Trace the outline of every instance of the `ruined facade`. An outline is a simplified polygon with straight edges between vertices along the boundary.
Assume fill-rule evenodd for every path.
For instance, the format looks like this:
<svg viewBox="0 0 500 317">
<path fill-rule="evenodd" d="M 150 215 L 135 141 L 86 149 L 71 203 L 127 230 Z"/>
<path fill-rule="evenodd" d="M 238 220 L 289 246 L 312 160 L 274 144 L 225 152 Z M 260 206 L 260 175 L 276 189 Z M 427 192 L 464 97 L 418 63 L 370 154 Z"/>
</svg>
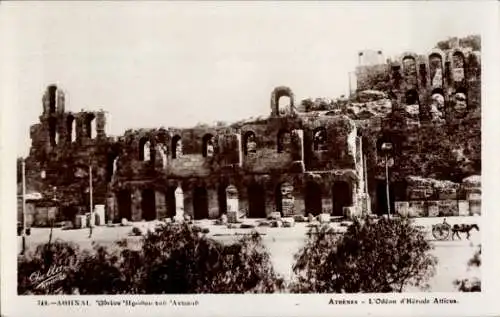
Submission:
<svg viewBox="0 0 500 317">
<path fill-rule="evenodd" d="M 379 213 L 386 213 L 385 176 L 385 159 L 390 159 L 390 202 L 413 199 L 420 190 L 406 181 L 409 175 L 456 181 L 468 176 L 480 174 L 480 86 L 480 61 L 478 53 L 455 48 L 447 52 L 434 50 L 425 56 L 409 53 L 383 64 L 364 63 L 357 68 L 358 90 L 381 90 L 387 92 L 390 109 L 383 113 L 375 111 L 353 112 L 348 100 L 327 111 L 300 111 L 290 87 L 277 87 L 271 92 L 270 115 L 266 118 L 240 122 L 225 126 L 200 126 L 187 129 L 168 128 L 129 130 L 119 137 L 110 137 L 105 134 L 105 115 L 104 111 L 71 113 L 64 110 L 64 94 L 57 86 L 49 86 L 43 98 L 43 111 L 39 122 L 31 127 L 32 146 L 26 164 L 28 184 L 58 206 L 60 219 L 69 219 L 88 210 L 90 195 L 89 172 L 92 165 L 92 183 L 93 203 L 106 206 L 107 219 L 117 222 L 124 218 L 134 221 L 174 217 L 180 208 L 195 219 L 218 218 L 229 210 L 239 209 L 251 218 L 263 218 L 277 211 L 284 216 L 326 213 L 341 216 L 373 211 Z M 381 152 L 381 146 L 386 141 L 393 145 L 391 152 Z M 287 107 L 279 107 L 282 97 L 289 101 Z M 432 188 L 432 195 L 437 195 L 438 189 Z"/>
</svg>

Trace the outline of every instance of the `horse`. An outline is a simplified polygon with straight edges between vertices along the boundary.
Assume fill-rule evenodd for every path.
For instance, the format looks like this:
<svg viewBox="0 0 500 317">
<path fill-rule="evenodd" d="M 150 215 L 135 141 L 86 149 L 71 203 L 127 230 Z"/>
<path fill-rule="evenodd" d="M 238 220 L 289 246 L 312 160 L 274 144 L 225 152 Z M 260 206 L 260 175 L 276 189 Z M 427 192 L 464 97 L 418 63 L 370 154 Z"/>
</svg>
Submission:
<svg viewBox="0 0 500 317">
<path fill-rule="evenodd" d="M 454 240 L 454 237 L 455 235 L 461 240 L 459 233 L 466 233 L 467 235 L 467 240 L 469 240 L 471 230 L 475 229 L 479 231 L 479 226 L 476 224 L 454 224 L 451 229 L 452 231 L 452 240 Z"/>
</svg>

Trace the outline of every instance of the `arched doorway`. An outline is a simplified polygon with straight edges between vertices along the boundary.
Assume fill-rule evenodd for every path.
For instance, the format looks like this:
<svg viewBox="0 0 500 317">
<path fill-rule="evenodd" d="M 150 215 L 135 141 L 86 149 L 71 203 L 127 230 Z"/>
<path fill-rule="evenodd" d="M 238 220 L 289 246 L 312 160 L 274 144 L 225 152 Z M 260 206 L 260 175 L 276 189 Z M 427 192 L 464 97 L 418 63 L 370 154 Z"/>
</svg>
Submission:
<svg viewBox="0 0 500 317">
<path fill-rule="evenodd" d="M 265 190 L 262 185 L 254 183 L 248 187 L 248 204 L 249 208 L 248 217 L 251 218 L 266 218 L 267 216 L 266 211 L 265 196 Z"/>
<path fill-rule="evenodd" d="M 166 216 L 167 218 L 171 218 L 175 217 L 176 213 L 176 201 L 175 192 L 176 188 L 172 187 L 169 187 L 166 192 L 165 196 L 167 214 Z"/>
<path fill-rule="evenodd" d="M 347 182 L 343 181 L 335 181 L 332 186 L 332 216 L 343 216 L 343 207 L 347 207 L 352 205 L 352 195 L 350 186 Z"/>
<path fill-rule="evenodd" d="M 275 204 L 276 212 L 280 212 L 281 215 L 283 215 L 283 206 L 282 202 L 283 198 L 281 184 L 278 184 L 275 188 Z"/>
<path fill-rule="evenodd" d="M 193 194 L 193 205 L 194 219 L 196 220 L 201 219 L 205 219 L 209 218 L 208 201 L 208 196 L 206 188 L 204 187 L 199 186 L 194 189 Z"/>
<path fill-rule="evenodd" d="M 118 211 L 119 218 L 118 221 L 119 221 L 124 218 L 130 221 L 132 217 L 131 198 L 131 194 L 129 190 L 123 189 L 125 190 L 120 190 L 117 195 L 117 199 Z"/>
<path fill-rule="evenodd" d="M 142 209 L 142 218 L 147 221 L 150 221 L 156 219 L 156 208 L 155 191 L 151 189 L 145 189 L 142 193 L 141 207 Z"/>
<path fill-rule="evenodd" d="M 315 182 L 310 181 L 306 183 L 304 197 L 305 203 L 306 215 L 310 213 L 315 216 L 322 213 L 322 196 L 321 189 L 320 185 Z"/>
<path fill-rule="evenodd" d="M 224 184 L 220 184 L 217 192 L 218 197 L 219 214 L 221 215 L 227 213 L 227 199 L 226 190 L 227 186 Z"/>
</svg>

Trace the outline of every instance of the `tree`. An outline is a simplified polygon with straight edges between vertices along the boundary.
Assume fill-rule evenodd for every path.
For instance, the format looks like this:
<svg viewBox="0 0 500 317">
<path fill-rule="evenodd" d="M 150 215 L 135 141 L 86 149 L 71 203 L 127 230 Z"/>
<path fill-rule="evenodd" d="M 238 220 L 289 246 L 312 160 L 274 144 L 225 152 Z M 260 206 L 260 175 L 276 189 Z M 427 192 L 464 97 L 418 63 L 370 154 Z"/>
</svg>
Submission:
<svg viewBox="0 0 500 317">
<path fill-rule="evenodd" d="M 481 292 L 481 280 L 477 278 L 470 279 L 466 278 L 464 279 L 458 279 L 454 281 L 454 284 L 460 292 Z M 471 269 L 477 268 L 478 270 L 481 266 L 481 245 L 478 249 L 468 263 L 468 268 Z"/>
<path fill-rule="evenodd" d="M 112 250 L 96 245 L 93 251 L 81 251 L 74 245 L 57 241 L 48 246 L 44 245 L 39 248 L 33 257 L 19 257 L 18 294 L 71 294 L 76 292 L 80 294 L 176 294 L 199 293 L 272 293 L 284 290 L 284 280 L 275 273 L 269 255 L 258 233 L 245 236 L 231 244 L 224 244 L 207 237 L 199 227 L 183 224 L 165 224 L 143 237 L 138 248 L 132 248 L 123 242 L 118 243 L 118 249 Z M 33 273 L 48 274 L 51 265 L 62 267 L 64 276 L 63 281 L 48 288 L 41 288 L 29 278 Z"/>
<path fill-rule="evenodd" d="M 425 287 L 425 282 L 435 273 L 436 258 L 430 254 L 431 245 L 424 237 L 424 233 L 412 225 L 409 219 L 382 219 L 377 221 L 368 219 L 354 221 L 342 237 L 333 233 L 331 228 L 324 227 L 319 230 L 311 232 L 305 246 L 296 256 L 296 262 L 293 268 L 296 278 L 292 284 L 291 291 L 299 293 L 344 293 L 387 292 L 402 292 L 405 286 L 416 286 Z"/>
</svg>

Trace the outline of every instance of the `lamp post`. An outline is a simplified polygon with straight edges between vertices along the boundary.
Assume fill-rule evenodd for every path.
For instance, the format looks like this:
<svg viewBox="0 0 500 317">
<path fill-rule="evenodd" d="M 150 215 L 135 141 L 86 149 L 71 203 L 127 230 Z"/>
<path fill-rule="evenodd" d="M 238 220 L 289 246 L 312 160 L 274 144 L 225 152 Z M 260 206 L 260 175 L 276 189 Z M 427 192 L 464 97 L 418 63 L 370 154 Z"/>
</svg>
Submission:
<svg viewBox="0 0 500 317">
<path fill-rule="evenodd" d="M 385 156 L 385 168 L 386 188 L 386 193 L 387 209 L 389 217 L 391 213 L 390 202 L 390 198 L 389 177 L 389 171 L 388 173 L 389 167 L 389 162 L 388 157 L 389 159 L 389 154 L 392 150 L 394 146 L 390 143 L 386 142 L 382 144 L 381 149 L 384 152 Z"/>
<path fill-rule="evenodd" d="M 93 222 L 93 194 L 92 181 L 93 183 L 92 176 L 92 167 L 90 163 L 89 166 L 89 194 L 90 208 L 90 212 L 89 231 L 89 238 L 93 237 L 92 236 Z"/>
<path fill-rule="evenodd" d="M 26 248 L 26 185 L 25 160 L 23 157 L 22 162 L 22 216 L 23 220 L 22 225 L 22 246 L 21 255 L 24 255 Z"/>
</svg>

